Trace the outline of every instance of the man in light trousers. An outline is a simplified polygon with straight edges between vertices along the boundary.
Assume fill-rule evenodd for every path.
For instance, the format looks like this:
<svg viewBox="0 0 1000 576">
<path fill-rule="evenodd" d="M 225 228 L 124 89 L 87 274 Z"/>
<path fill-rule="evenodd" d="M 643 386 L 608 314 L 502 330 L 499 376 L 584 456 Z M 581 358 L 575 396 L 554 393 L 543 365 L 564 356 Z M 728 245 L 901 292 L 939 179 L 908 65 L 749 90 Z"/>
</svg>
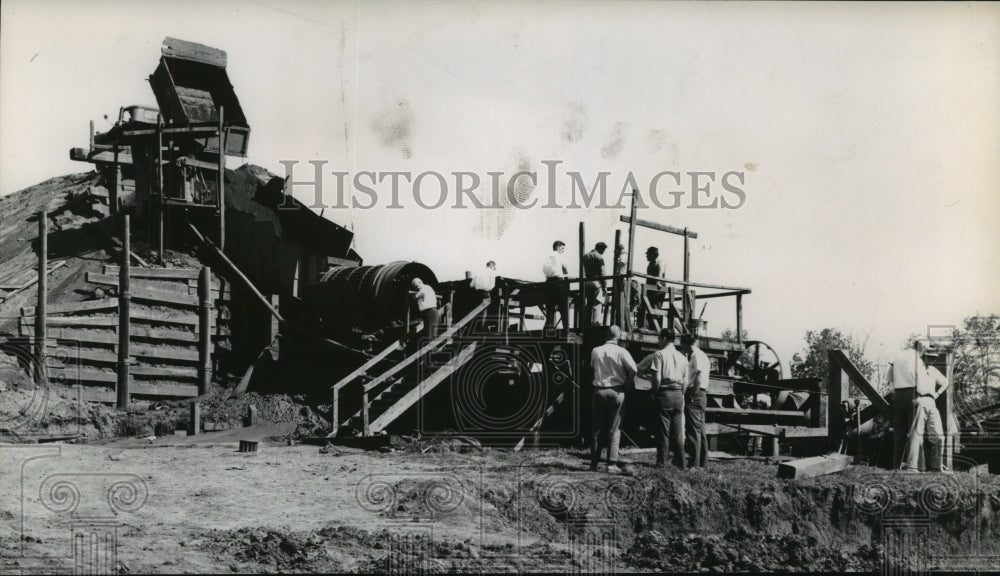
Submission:
<svg viewBox="0 0 1000 576">
<path fill-rule="evenodd" d="M 591 417 L 592 434 L 590 471 L 596 471 L 603 446 L 608 446 L 608 471 L 613 473 L 622 471 L 618 465 L 618 453 L 622 405 L 624 401 L 626 384 L 636 375 L 636 365 L 629 352 L 619 345 L 620 329 L 614 325 L 609 327 L 606 343 L 593 349 L 590 360 L 594 371 L 594 389 L 591 400 Z"/>
</svg>

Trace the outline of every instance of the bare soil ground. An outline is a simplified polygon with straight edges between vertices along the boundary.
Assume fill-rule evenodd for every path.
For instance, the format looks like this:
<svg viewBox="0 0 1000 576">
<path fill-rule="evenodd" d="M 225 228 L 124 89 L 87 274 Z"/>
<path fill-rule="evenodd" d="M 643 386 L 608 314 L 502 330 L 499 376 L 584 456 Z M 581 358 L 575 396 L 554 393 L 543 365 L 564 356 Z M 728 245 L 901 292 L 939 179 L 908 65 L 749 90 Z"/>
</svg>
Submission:
<svg viewBox="0 0 1000 576">
<path fill-rule="evenodd" d="M 633 454 L 626 474 L 587 471 L 583 453 L 551 449 L 522 453 L 452 444 L 389 452 L 369 452 L 348 448 L 269 444 L 256 453 L 237 453 L 235 439 L 283 435 L 287 423 L 207 434 L 197 438 L 128 439 L 100 445 L 0 445 L 0 569 L 49 572 L 74 568 L 74 543 L 83 535 L 114 533 L 114 545 L 101 547 L 99 538 L 88 544 L 117 554 L 83 558 L 113 561 L 120 572 L 371 572 L 425 570 L 434 572 L 507 571 L 663 571 L 880 570 L 884 559 L 913 568 L 1000 567 L 1000 482 L 993 476 L 892 473 L 863 466 L 820 478 L 792 481 L 775 479 L 776 465 L 746 460 L 712 461 L 708 470 L 655 469 L 649 453 Z"/>
</svg>

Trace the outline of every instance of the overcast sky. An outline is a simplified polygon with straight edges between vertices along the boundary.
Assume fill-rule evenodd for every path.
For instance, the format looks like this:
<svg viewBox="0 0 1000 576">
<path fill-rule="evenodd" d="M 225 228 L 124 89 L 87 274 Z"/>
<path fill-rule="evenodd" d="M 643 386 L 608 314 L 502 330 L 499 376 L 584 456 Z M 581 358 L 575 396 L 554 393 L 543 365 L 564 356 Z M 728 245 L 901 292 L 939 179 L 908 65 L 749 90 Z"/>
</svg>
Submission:
<svg viewBox="0 0 1000 576">
<path fill-rule="evenodd" d="M 423 209 L 413 198 L 413 185 L 402 183 L 398 209 L 388 208 L 388 181 L 376 187 L 380 200 L 370 209 L 326 209 L 324 215 L 356 231 L 356 248 L 370 264 L 406 258 L 427 263 L 446 281 L 493 258 L 504 275 L 540 281 L 542 260 L 554 239 L 564 240 L 575 268 L 578 221 L 586 221 L 588 246 L 601 239 L 610 244 L 622 209 L 542 209 L 548 198 L 547 162 L 559 162 L 553 189 L 560 206 L 573 201 L 569 171 L 579 172 L 589 187 L 600 172 L 607 172 L 609 203 L 615 203 L 631 172 L 643 194 L 659 171 L 679 172 L 682 180 L 660 179 L 659 193 L 682 192 L 679 208 L 641 208 L 639 217 L 699 232 L 692 244 L 692 280 L 752 288 L 744 302 L 745 326 L 753 337 L 772 343 L 787 361 L 803 344 L 805 330 L 838 327 L 865 340 L 875 355 L 889 355 L 909 333 L 1000 309 L 1000 5 L 990 4 L 549 3 L 403 2 L 4 2 L 0 11 L 0 195 L 63 174 L 91 169 L 67 159 L 71 146 L 86 147 L 89 119 L 104 131 L 122 104 L 156 104 L 146 79 L 156 66 L 165 35 L 218 47 L 228 52 L 228 72 L 252 129 L 248 160 L 284 176 L 281 160 L 297 160 L 296 180 L 312 180 L 310 160 L 324 160 L 324 204 L 337 203 L 336 169 L 352 177 L 362 171 L 446 174 L 449 199 L 441 209 Z M 490 195 L 487 172 L 502 172 L 502 185 L 519 169 L 538 172 L 538 187 L 518 190 L 519 198 L 539 201 L 534 209 L 454 209 L 455 171 L 481 175 L 480 194 Z M 666 256 L 667 277 L 681 277 L 680 238 L 640 230 L 636 249 L 656 244 Z M 724 201 L 739 208 L 692 209 L 692 171 L 717 174 L 699 202 Z M 712 335 L 735 324 L 732 300 L 715 299 L 705 313 Z M 742 198 L 720 186 L 726 172 L 740 172 Z M 422 181 L 423 202 L 433 204 L 439 184 L 431 176 Z M 310 200 L 314 188 L 298 187 L 295 195 Z"/>
</svg>

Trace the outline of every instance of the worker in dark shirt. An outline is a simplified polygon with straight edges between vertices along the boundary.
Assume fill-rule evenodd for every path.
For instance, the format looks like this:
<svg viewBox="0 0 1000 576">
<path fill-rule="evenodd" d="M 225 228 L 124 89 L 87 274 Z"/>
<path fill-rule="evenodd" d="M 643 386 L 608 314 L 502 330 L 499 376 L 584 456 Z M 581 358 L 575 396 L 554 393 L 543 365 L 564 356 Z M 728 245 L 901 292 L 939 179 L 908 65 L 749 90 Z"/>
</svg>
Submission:
<svg viewBox="0 0 1000 576">
<path fill-rule="evenodd" d="M 646 288 L 646 296 L 652 310 L 658 310 L 666 298 L 662 291 L 665 287 L 665 283 L 653 279 L 647 278 L 645 282 Z M 664 267 L 660 258 L 658 248 L 654 247 L 649 247 L 646 252 L 647 264 L 646 275 L 660 278 L 664 277 Z M 647 314 L 644 303 L 640 301 L 638 307 L 637 322 L 640 328 L 648 327 L 656 330 L 655 317 Z"/>
<path fill-rule="evenodd" d="M 584 292 L 586 300 L 584 322 L 591 325 L 601 324 L 603 312 L 602 308 L 607 296 L 606 289 L 603 280 L 588 280 L 584 285 Z M 584 276 L 588 278 L 599 278 L 605 276 L 605 263 L 603 255 L 607 247 L 605 242 L 598 242 L 592 250 L 583 255 Z"/>
</svg>

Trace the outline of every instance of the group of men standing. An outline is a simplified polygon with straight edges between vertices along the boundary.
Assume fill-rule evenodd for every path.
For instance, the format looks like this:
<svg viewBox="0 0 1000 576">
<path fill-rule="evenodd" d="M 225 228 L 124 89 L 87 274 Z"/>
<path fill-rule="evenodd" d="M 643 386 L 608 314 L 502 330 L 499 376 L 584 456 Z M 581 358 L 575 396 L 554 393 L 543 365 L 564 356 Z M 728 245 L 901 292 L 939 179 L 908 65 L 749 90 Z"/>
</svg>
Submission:
<svg viewBox="0 0 1000 576">
<path fill-rule="evenodd" d="M 948 388 L 948 379 L 936 368 L 927 366 L 923 360 L 924 344 L 917 339 L 911 349 L 905 350 L 897 356 L 889 366 L 886 377 L 888 383 L 893 387 L 894 435 L 894 466 L 906 472 L 919 472 L 921 468 L 936 472 L 946 471 L 943 463 L 942 450 L 945 438 L 941 415 L 937 408 L 936 400 Z M 923 450 L 926 438 L 928 445 L 925 459 Z"/>
<path fill-rule="evenodd" d="M 604 310 L 609 305 L 608 292 L 603 278 L 607 276 L 604 255 L 608 247 L 605 242 L 597 242 L 593 249 L 583 255 L 582 262 L 584 277 L 589 279 L 583 285 L 585 305 L 584 321 L 589 325 L 604 325 Z M 555 326 L 555 313 L 559 311 L 565 327 L 567 315 L 566 305 L 569 287 L 565 281 L 568 276 L 568 268 L 564 260 L 565 242 L 555 240 L 552 252 L 547 256 L 543 265 L 543 271 L 548 285 L 546 295 L 546 326 Z M 647 266 L 646 275 L 657 278 L 664 278 L 664 267 L 657 247 L 649 247 L 646 251 Z M 616 289 L 612 292 L 622 298 L 618 308 L 623 311 L 623 317 L 612 321 L 631 327 L 630 311 L 633 306 L 626 291 L 621 289 L 621 280 L 615 280 Z M 664 299 L 663 282 L 648 277 L 645 281 L 647 288 L 646 295 L 652 308 L 659 308 Z M 627 263 L 624 245 L 617 245 L 614 255 L 614 275 L 626 274 Z M 637 306 L 639 327 L 655 326 L 653 319 L 644 314 L 645 306 Z"/>
<path fill-rule="evenodd" d="M 656 464 L 663 467 L 669 459 L 679 468 L 706 466 L 708 447 L 704 427 L 707 389 L 709 380 L 710 361 L 698 345 L 695 334 L 683 334 L 680 350 L 675 345 L 677 335 L 670 328 L 661 330 L 658 339 L 658 349 L 644 358 L 637 364 L 626 349 L 619 345 L 620 327 L 613 325 L 608 328 L 606 344 L 595 347 L 590 355 L 594 374 L 591 414 L 592 437 L 590 470 L 597 470 L 602 450 L 607 447 L 608 472 L 619 472 L 618 455 L 622 411 L 626 389 L 633 389 L 636 378 L 650 381 L 649 392 L 636 391 L 636 395 L 647 393 L 655 408 L 653 427 L 656 441 Z"/>
</svg>

